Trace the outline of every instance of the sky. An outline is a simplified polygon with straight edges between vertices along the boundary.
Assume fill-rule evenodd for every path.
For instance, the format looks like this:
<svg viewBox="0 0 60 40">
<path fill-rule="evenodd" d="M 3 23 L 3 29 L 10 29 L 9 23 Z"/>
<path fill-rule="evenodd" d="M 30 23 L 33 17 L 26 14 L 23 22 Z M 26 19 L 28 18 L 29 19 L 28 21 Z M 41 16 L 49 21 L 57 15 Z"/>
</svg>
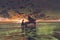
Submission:
<svg viewBox="0 0 60 40">
<path fill-rule="evenodd" d="M 39 6 L 46 9 L 50 9 L 50 8 L 54 10 L 59 9 L 60 9 L 60 0 L 0 0 L 0 7 L 7 8 L 18 8 L 22 6 L 24 6 L 25 7 L 30 5 L 32 8 L 34 6 L 35 7 Z"/>
<path fill-rule="evenodd" d="M 34 14 L 35 12 L 38 13 L 44 10 L 46 10 L 51 11 L 55 13 L 55 12 L 59 14 L 60 12 L 60 0 L 0 0 L 0 14 L 5 15 L 6 17 L 6 13 L 8 17 L 7 11 L 11 9 L 17 11 L 18 11 L 19 8 L 20 11 L 21 12 L 20 8 L 21 9 L 29 9 L 28 13 L 30 11 L 31 11 L 32 8 Z"/>
</svg>

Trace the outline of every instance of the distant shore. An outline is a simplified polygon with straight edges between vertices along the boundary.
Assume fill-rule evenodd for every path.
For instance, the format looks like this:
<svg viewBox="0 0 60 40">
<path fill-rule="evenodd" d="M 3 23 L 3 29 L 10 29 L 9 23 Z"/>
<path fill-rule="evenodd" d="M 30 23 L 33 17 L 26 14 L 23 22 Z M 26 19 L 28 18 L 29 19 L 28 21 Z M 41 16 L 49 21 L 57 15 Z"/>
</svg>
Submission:
<svg viewBox="0 0 60 40">
<path fill-rule="evenodd" d="M 4 20 L 6 21 L 1 20 L 3 21 L 0 21 L 0 23 L 19 23 L 19 20 L 15 20 L 11 21 L 13 20 L 8 21 Z M 60 22 L 60 20 L 36 20 L 36 22 Z M 24 21 L 27 22 L 29 21 Z M 20 23 L 21 23 L 21 22 L 20 21 Z"/>
</svg>

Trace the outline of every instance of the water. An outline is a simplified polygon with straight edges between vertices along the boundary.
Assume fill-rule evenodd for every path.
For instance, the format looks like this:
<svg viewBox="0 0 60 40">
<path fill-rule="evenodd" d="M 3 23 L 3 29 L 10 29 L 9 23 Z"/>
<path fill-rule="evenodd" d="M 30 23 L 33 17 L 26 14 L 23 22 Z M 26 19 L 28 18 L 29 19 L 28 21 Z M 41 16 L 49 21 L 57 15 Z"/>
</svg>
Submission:
<svg viewBox="0 0 60 40">
<path fill-rule="evenodd" d="M 37 38 L 36 38 L 37 40 L 58 40 L 58 38 L 56 38 L 54 36 L 52 36 L 55 33 L 57 32 L 57 33 L 60 33 L 60 23 L 57 22 L 56 23 L 36 23 L 36 31 L 38 31 L 36 33 L 37 34 Z M 17 24 L 17 23 L 3 23 L 3 24 L 0 24 L 0 36 L 1 36 L 0 39 L 3 40 L 4 36 L 10 35 L 11 33 L 15 33 L 17 36 L 18 34 L 20 34 L 21 31 L 21 28 L 20 27 L 21 27 L 21 24 Z M 15 40 L 15 38 L 12 38 L 13 40 Z M 18 34 L 16 34 L 15 32 L 17 32 Z M 19 36 L 17 37 L 18 40 Z M 2 35 L 2 36 L 1 35 Z"/>
<path fill-rule="evenodd" d="M 54 23 L 37 23 L 36 27 L 37 31 L 38 32 L 36 32 L 38 36 L 37 35 L 38 39 L 39 40 L 58 40 L 60 38 L 59 35 L 60 37 L 60 23 L 56 22 Z M 57 34 L 58 34 L 58 35 L 57 36 Z M 56 35 L 56 36 L 55 37 L 55 35 Z M 59 38 L 58 38 L 58 37 L 59 37 Z"/>
</svg>

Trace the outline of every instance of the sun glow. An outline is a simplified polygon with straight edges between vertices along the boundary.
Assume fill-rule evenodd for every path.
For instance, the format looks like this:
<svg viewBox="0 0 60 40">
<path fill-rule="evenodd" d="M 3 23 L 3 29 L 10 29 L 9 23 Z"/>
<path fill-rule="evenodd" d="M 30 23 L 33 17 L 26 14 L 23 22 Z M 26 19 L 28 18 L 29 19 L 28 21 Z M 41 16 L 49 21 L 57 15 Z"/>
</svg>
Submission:
<svg viewBox="0 0 60 40">
<path fill-rule="evenodd" d="M 0 18 L 0 22 L 13 22 L 18 23 L 22 23 L 22 20 L 24 19 L 24 22 L 27 22 L 28 20 L 24 18 L 22 18 L 18 19 L 20 18 L 16 19 L 12 19 L 4 18 Z"/>
<path fill-rule="evenodd" d="M 17 14 L 17 13 L 15 14 L 15 12 L 10 13 L 10 12 L 7 13 L 9 14 L 10 18 L 3 18 L 3 17 L 0 17 L 0 22 L 14 22 L 14 23 L 21 23 L 24 18 L 24 22 L 27 22 L 28 20 L 27 20 L 27 16 L 25 14 Z M 15 15 L 14 15 L 15 14 Z"/>
<path fill-rule="evenodd" d="M 28 22 L 29 20 L 25 18 L 21 18 L 13 19 L 4 18 L 0 18 L 0 23 L 3 22 L 8 23 L 6 22 L 18 23 L 22 23 L 23 19 L 25 21 L 23 22 Z M 38 19 L 40 20 L 36 20 L 36 22 L 60 22 L 60 18 L 59 20 L 44 20 Z"/>
<path fill-rule="evenodd" d="M 24 22 L 28 22 L 28 20 L 26 19 L 22 19 L 18 20 L 18 23 L 22 23 L 22 20 L 24 20 Z"/>
</svg>

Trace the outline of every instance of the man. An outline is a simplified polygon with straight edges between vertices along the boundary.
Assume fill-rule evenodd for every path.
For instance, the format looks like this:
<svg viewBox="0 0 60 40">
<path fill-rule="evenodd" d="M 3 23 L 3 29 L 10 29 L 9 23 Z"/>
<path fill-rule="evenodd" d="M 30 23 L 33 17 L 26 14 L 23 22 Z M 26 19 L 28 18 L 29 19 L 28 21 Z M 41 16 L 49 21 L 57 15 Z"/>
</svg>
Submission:
<svg viewBox="0 0 60 40">
<path fill-rule="evenodd" d="M 37 40 L 35 39 L 36 37 L 36 22 L 34 21 L 37 21 L 33 18 L 29 16 L 28 15 L 28 20 L 29 20 L 26 24 L 26 35 L 28 40 Z"/>
<path fill-rule="evenodd" d="M 24 19 L 23 19 L 21 24 L 22 28 L 21 26 L 23 34 L 25 31 L 25 36 L 27 36 L 27 40 L 35 40 L 36 36 L 36 22 L 34 21 L 37 21 L 29 16 L 28 17 L 28 22 L 24 22 Z"/>
<path fill-rule="evenodd" d="M 21 25 L 22 33 L 24 33 L 25 23 L 24 24 L 24 20 L 23 18 Z"/>
</svg>

